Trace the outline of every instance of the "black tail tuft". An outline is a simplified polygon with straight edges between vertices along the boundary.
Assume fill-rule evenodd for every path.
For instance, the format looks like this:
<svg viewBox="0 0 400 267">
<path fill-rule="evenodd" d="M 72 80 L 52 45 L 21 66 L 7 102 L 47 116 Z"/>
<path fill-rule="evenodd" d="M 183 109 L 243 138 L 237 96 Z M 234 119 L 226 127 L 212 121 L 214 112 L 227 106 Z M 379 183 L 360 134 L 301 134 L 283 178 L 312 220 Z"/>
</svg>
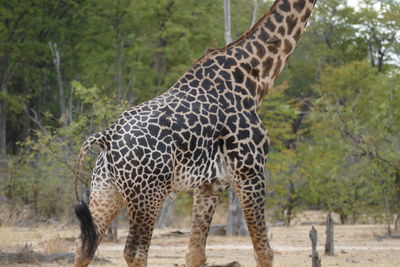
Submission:
<svg viewBox="0 0 400 267">
<path fill-rule="evenodd" d="M 81 233 L 82 243 L 82 256 L 89 258 L 93 257 L 95 253 L 97 242 L 97 236 L 90 211 L 86 203 L 82 201 L 76 205 L 75 209 L 75 213 L 77 217 L 80 222 Z"/>
</svg>

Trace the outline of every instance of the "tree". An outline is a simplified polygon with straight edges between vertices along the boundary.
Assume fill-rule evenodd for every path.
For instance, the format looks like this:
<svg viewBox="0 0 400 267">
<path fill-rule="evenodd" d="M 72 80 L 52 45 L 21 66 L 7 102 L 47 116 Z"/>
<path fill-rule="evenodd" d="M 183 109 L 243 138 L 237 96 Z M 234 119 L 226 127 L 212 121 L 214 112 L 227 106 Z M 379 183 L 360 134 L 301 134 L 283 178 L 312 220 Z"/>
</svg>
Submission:
<svg viewBox="0 0 400 267">
<path fill-rule="evenodd" d="M 18 5 L 15 5 L 11 3 L 2 3 L 2 11 L 3 10 L 0 23 L 1 36 L 0 41 L 1 52 L 0 59 L 0 155 L 6 155 L 7 131 L 8 110 L 12 98 L 9 94 L 9 84 L 21 59 L 15 56 L 18 52 L 19 48 L 18 43 L 24 42 L 26 37 L 24 32 L 20 30 L 27 22 L 28 13 L 35 4 L 31 2 L 25 2 Z"/>
<path fill-rule="evenodd" d="M 356 14 L 358 18 L 361 32 L 361 34 L 367 45 L 370 58 L 371 65 L 377 68 L 378 72 L 385 71 L 384 64 L 389 62 L 393 59 L 393 55 L 399 52 L 400 44 L 399 37 L 400 25 L 400 19 L 398 15 L 400 11 L 400 4 L 397 0 L 381 1 L 378 2 L 369 0 L 363 0 L 361 3 L 361 8 Z"/>
<path fill-rule="evenodd" d="M 393 99 L 393 92 L 398 90 L 398 86 L 394 84 L 398 79 L 396 72 L 388 76 L 381 74 L 377 75 L 374 69 L 365 62 L 354 62 L 338 68 L 328 68 L 317 86 L 323 96 L 313 110 L 311 135 L 313 141 L 302 144 L 304 163 L 313 162 L 312 166 L 305 163 L 302 172 L 309 186 L 309 196 L 316 196 L 316 199 L 308 198 L 314 203 L 335 211 L 339 213 L 344 222 L 350 215 L 352 223 L 356 221 L 359 215 L 368 210 L 386 210 L 388 216 L 398 209 L 394 202 L 396 198 L 396 175 L 399 162 L 394 155 L 398 154 L 397 143 L 398 136 L 393 132 L 397 126 L 392 126 L 399 118 L 397 113 L 392 113 L 395 107 L 400 104 L 397 99 Z M 390 120 L 386 117 L 390 114 Z"/>
</svg>

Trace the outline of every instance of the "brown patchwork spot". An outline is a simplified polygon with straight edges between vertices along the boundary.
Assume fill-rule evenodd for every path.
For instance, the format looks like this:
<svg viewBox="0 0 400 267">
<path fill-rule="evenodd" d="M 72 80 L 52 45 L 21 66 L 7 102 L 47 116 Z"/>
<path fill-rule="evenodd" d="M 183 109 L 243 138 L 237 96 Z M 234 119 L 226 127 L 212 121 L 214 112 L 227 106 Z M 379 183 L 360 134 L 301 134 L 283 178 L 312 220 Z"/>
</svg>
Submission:
<svg viewBox="0 0 400 267">
<path fill-rule="evenodd" d="M 233 73 L 234 78 L 236 83 L 242 83 L 244 79 L 244 75 L 243 73 L 239 68 L 235 68 L 235 69 Z"/>
<path fill-rule="evenodd" d="M 278 50 L 276 46 L 274 45 L 270 45 L 269 44 L 268 49 L 271 53 L 276 54 L 278 53 Z"/>
<path fill-rule="evenodd" d="M 265 22 L 265 26 L 272 32 L 274 32 L 276 28 L 276 26 L 268 16 L 266 23 Z"/>
<path fill-rule="evenodd" d="M 272 78 L 276 78 L 279 74 L 281 70 L 282 62 L 281 58 L 279 56 L 277 62 L 277 63 L 273 73 Z"/>
<path fill-rule="evenodd" d="M 283 26 L 280 26 L 278 29 L 278 33 L 280 33 L 283 37 L 285 34 L 285 30 Z"/>
<path fill-rule="evenodd" d="M 286 54 L 290 54 L 292 51 L 293 47 L 289 40 L 285 39 L 284 44 L 284 48 L 283 52 Z"/>
<path fill-rule="evenodd" d="M 250 79 L 248 77 L 246 80 L 246 84 L 245 84 L 247 89 L 249 90 L 250 94 L 254 97 L 256 94 L 256 83 Z"/>
<path fill-rule="evenodd" d="M 251 75 L 256 78 L 260 77 L 259 76 L 259 70 L 257 69 L 252 69 L 251 71 Z"/>
<path fill-rule="evenodd" d="M 264 28 L 261 28 L 261 32 L 258 37 L 258 39 L 264 42 L 266 42 L 269 37 L 268 33 L 266 32 Z"/>
<path fill-rule="evenodd" d="M 258 66 L 259 65 L 259 61 L 255 58 L 252 58 L 250 62 L 253 68 Z"/>
<path fill-rule="evenodd" d="M 236 48 L 236 52 L 235 52 L 234 56 L 236 59 L 241 60 L 243 58 L 245 59 L 249 57 L 249 55 L 244 49 L 240 48 Z"/>
<path fill-rule="evenodd" d="M 299 27 L 294 36 L 294 38 L 297 42 L 298 41 L 301 35 L 302 30 L 301 27 Z"/>
<path fill-rule="evenodd" d="M 251 54 L 253 54 L 253 49 L 250 41 L 249 43 L 247 43 L 246 47 L 245 47 L 247 51 Z"/>
<path fill-rule="evenodd" d="M 298 13 L 302 13 L 300 12 L 304 9 L 306 2 L 305 4 L 305 0 L 299 0 L 295 2 L 294 2 L 293 6 L 295 10 L 296 9 Z"/>
<path fill-rule="evenodd" d="M 252 68 L 250 64 L 248 63 L 241 63 L 240 66 L 248 73 L 250 73 Z"/>
<path fill-rule="evenodd" d="M 259 91 L 259 103 L 261 103 L 263 99 L 268 92 L 269 83 L 268 85 L 268 83 L 263 83 L 261 87 L 258 91 Z"/>
<path fill-rule="evenodd" d="M 289 1 L 287 0 L 282 0 L 282 4 L 279 5 L 279 7 L 282 11 L 286 12 L 290 12 L 291 11 L 291 7 Z"/>
<path fill-rule="evenodd" d="M 252 43 L 254 44 L 253 45 L 256 47 L 257 51 L 257 55 L 260 59 L 261 58 L 265 55 L 266 52 L 265 49 L 263 45 L 256 41 Z"/>
<path fill-rule="evenodd" d="M 301 21 L 304 22 L 308 19 L 311 14 L 311 10 L 309 9 L 307 9 L 305 13 L 301 18 Z"/>
<path fill-rule="evenodd" d="M 286 21 L 288 28 L 288 34 L 290 35 L 292 32 L 297 23 L 298 19 L 299 18 L 295 18 L 295 17 L 293 14 L 291 15 L 287 17 L 286 16 Z"/>
<path fill-rule="evenodd" d="M 273 64 L 273 59 L 272 57 L 268 57 L 263 63 L 262 65 L 263 67 L 263 72 L 262 77 L 264 78 L 268 75 L 269 75 L 271 69 Z"/>
<path fill-rule="evenodd" d="M 277 23 L 279 23 L 283 22 L 283 15 L 282 15 L 275 9 L 273 12 L 274 17 Z"/>
</svg>

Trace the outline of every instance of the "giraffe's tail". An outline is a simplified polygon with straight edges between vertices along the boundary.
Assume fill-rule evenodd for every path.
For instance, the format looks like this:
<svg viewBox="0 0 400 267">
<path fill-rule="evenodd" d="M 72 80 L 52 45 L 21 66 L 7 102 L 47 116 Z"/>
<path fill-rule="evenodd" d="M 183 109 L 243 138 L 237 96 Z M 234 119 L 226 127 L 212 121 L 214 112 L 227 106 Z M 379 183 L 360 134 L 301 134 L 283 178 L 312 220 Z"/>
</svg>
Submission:
<svg viewBox="0 0 400 267">
<path fill-rule="evenodd" d="M 87 205 L 83 200 L 75 206 L 75 213 L 80 223 L 81 236 L 80 237 L 82 242 L 81 245 L 81 257 L 84 259 L 90 259 L 94 256 L 98 242 L 98 238 L 93 220 L 91 213 Z"/>
<path fill-rule="evenodd" d="M 81 168 L 83 163 L 84 157 L 89 149 L 93 144 L 98 144 L 102 149 L 106 149 L 105 141 L 106 143 L 106 131 L 101 132 L 91 136 L 85 141 L 81 149 L 75 171 L 75 192 L 78 203 L 75 208 L 75 213 L 80 223 L 82 245 L 81 250 L 83 258 L 87 259 L 91 259 L 95 252 L 98 240 L 92 216 L 88 206 L 84 201 L 80 201 L 78 190 L 78 185 L 80 173 Z"/>
<path fill-rule="evenodd" d="M 77 201 L 78 202 L 80 202 L 80 199 L 78 191 L 78 183 L 80 179 L 80 170 L 83 164 L 84 158 L 89 149 L 93 144 L 97 144 L 98 145 L 103 149 L 107 148 L 106 147 L 105 143 L 106 139 L 106 131 L 102 131 L 91 136 L 84 142 L 80 150 L 80 152 L 76 166 L 75 171 L 75 178 L 74 176 L 75 182 L 75 193 Z"/>
</svg>

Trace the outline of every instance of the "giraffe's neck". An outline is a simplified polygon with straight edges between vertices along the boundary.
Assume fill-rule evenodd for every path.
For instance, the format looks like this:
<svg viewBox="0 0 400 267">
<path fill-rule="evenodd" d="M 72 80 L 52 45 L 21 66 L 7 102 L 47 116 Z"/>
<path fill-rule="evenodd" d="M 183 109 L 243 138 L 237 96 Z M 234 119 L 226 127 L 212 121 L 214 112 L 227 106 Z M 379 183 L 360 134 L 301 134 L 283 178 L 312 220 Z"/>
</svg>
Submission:
<svg viewBox="0 0 400 267">
<path fill-rule="evenodd" d="M 207 59 L 214 58 L 218 61 L 222 71 L 228 72 L 236 85 L 244 88 L 254 101 L 257 109 L 282 70 L 297 44 L 300 37 L 303 33 L 309 17 L 317 0 L 276 0 L 268 12 L 247 32 L 238 39 L 224 48 L 212 50 L 197 62 L 206 64 Z M 226 64 L 223 62 L 232 62 L 232 64 Z"/>
</svg>

